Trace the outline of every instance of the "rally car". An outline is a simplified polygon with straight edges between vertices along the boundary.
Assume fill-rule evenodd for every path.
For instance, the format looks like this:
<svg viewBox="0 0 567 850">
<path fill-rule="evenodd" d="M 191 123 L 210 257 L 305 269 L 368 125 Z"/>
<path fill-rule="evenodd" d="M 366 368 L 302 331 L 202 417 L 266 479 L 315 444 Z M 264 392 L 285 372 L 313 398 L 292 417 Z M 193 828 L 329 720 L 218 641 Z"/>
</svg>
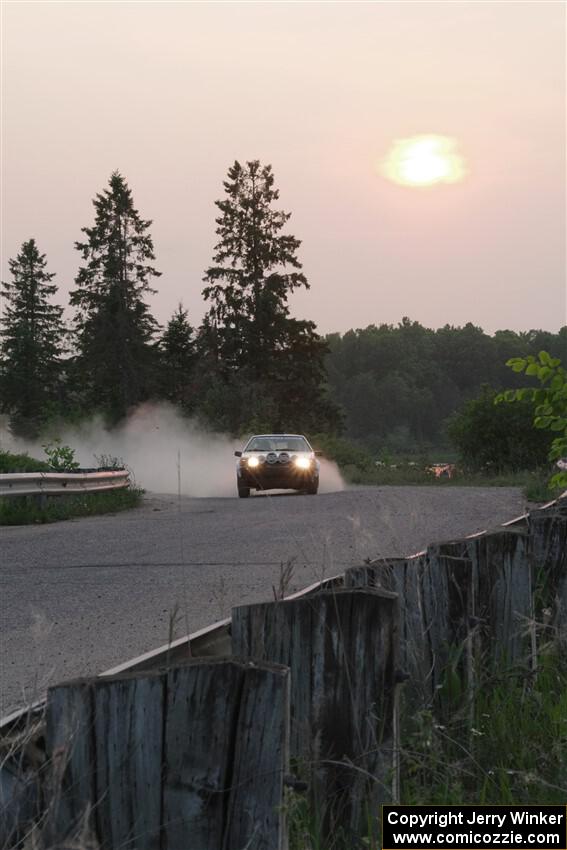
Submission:
<svg viewBox="0 0 567 850">
<path fill-rule="evenodd" d="M 300 490 L 312 495 L 317 494 L 319 482 L 319 462 L 316 458 L 322 453 L 314 451 L 305 437 L 301 435 L 278 434 L 252 436 L 241 451 L 236 451 L 235 456 L 239 458 L 237 465 L 237 490 L 240 498 L 248 498 L 251 490 L 290 489 Z"/>
</svg>

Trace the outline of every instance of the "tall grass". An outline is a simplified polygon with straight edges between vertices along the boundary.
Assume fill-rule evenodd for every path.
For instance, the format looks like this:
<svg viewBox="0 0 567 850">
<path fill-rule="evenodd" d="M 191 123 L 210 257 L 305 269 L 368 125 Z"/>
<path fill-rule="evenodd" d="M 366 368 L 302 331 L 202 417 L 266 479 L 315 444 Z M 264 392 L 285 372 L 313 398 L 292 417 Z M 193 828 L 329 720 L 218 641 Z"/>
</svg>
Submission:
<svg viewBox="0 0 567 850">
<path fill-rule="evenodd" d="M 461 805 L 465 804 L 506 805 L 564 805 L 567 798 L 567 656 L 558 649 L 547 648 L 540 653 L 537 674 L 527 670 L 502 671 L 500 675 L 484 682 L 476 692 L 472 716 L 461 704 L 456 704 L 454 712 L 445 711 L 442 724 L 429 709 L 411 715 L 407 712 L 402 727 L 400 803 L 406 805 Z M 354 841 L 337 833 L 325 837 L 322 825 L 325 810 L 314 811 L 307 796 L 291 792 L 286 800 L 290 832 L 290 850 L 351 850 L 355 847 L 377 850 L 381 845 L 375 829 L 381 813 L 369 812 L 367 833 Z"/>
<path fill-rule="evenodd" d="M 567 659 L 557 650 L 546 649 L 540 656 L 537 675 L 527 670 L 504 673 L 480 686 L 475 698 L 473 722 L 467 721 L 459 711 L 441 726 L 430 712 L 423 711 L 410 719 L 406 725 L 401 765 L 401 801 L 405 804 L 488 804 L 493 805 L 564 804 L 567 797 Z"/>
<path fill-rule="evenodd" d="M 143 490 L 136 488 L 123 489 L 97 493 L 88 493 L 71 496 L 47 496 L 45 505 L 40 505 L 36 496 L 27 496 L 0 498 L 0 525 L 44 524 L 68 519 L 116 512 L 136 507 L 140 504 Z"/>
<path fill-rule="evenodd" d="M 47 472 L 52 471 L 49 462 L 31 457 L 26 453 L 22 453 L 18 454 L 6 451 L 0 450 L 0 474 L 9 473 Z"/>
</svg>

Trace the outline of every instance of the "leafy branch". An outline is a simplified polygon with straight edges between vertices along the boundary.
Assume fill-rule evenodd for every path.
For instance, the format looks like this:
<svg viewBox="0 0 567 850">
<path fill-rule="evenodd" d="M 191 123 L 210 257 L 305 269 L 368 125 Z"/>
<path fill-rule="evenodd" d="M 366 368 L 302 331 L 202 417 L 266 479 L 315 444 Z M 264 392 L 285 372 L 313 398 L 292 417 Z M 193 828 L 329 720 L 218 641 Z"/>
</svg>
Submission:
<svg viewBox="0 0 567 850">
<path fill-rule="evenodd" d="M 495 403 L 530 400 L 536 404 L 533 423 L 536 428 L 557 433 L 551 445 L 549 456 L 550 461 L 556 461 L 567 456 L 567 371 L 563 367 L 559 358 L 553 358 L 547 351 L 540 351 L 537 356 L 529 355 L 523 358 L 517 357 L 509 359 L 506 364 L 515 372 L 539 379 L 540 387 L 527 387 L 515 390 L 508 390 L 496 396 Z M 567 487 L 567 470 L 554 474 L 549 482 L 551 487 Z"/>
</svg>

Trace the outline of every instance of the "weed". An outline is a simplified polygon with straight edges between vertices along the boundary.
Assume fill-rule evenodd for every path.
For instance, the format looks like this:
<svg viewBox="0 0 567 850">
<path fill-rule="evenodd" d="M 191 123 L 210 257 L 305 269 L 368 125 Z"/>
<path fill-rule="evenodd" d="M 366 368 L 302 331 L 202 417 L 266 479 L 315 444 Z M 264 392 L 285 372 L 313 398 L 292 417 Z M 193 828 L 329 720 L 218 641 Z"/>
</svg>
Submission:
<svg viewBox="0 0 567 850">
<path fill-rule="evenodd" d="M 567 790 L 567 661 L 555 650 L 547 649 L 538 656 L 538 676 L 527 684 L 526 671 L 503 674 L 478 688 L 470 728 L 462 713 L 449 714 L 441 726 L 429 711 L 422 711 L 409 720 L 404 736 L 405 746 L 402 750 L 401 796 L 404 804 L 457 804 L 478 803 L 494 805 L 563 804 Z"/>
<path fill-rule="evenodd" d="M 48 443 L 43 445 L 44 450 L 49 462 L 50 469 L 57 472 L 62 472 L 73 471 L 79 468 L 80 464 L 75 459 L 75 451 L 68 446 L 61 444 L 61 439 L 55 439 L 52 443 Z"/>
<path fill-rule="evenodd" d="M 102 454 L 98 455 L 93 455 L 97 464 L 97 467 L 102 470 L 122 470 L 128 468 L 122 458 L 109 454 Z"/>
<path fill-rule="evenodd" d="M 286 595 L 293 578 L 296 557 L 290 557 L 286 563 L 280 563 L 280 573 L 278 587 L 272 586 L 273 595 L 276 602 L 284 599 Z"/>
</svg>

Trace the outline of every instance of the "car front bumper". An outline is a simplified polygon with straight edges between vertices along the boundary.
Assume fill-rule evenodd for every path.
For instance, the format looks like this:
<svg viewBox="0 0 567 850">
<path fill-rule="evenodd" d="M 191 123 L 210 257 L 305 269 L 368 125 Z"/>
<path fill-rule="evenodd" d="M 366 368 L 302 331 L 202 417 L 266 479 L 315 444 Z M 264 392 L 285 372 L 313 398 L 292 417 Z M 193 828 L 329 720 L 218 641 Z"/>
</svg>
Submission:
<svg viewBox="0 0 567 850">
<path fill-rule="evenodd" d="M 274 466 L 263 465 L 259 468 L 250 469 L 246 467 L 240 467 L 238 471 L 238 480 L 241 485 L 257 489 L 301 489 L 318 480 L 319 474 L 317 468 L 305 469 L 300 469 L 289 464 L 284 467 L 280 465 Z"/>
</svg>

